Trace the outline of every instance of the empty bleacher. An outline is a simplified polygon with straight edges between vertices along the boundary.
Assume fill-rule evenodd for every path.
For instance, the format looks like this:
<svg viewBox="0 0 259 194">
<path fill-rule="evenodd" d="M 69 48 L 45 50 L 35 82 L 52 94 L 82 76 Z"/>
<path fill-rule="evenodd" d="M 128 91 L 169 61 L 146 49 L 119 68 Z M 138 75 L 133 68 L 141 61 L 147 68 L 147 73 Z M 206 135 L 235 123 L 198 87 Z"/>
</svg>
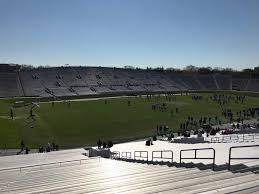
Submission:
<svg viewBox="0 0 259 194">
<path fill-rule="evenodd" d="M 253 79 L 249 80 L 249 81 L 246 89 L 250 91 L 259 91 L 259 79 Z"/>
<path fill-rule="evenodd" d="M 220 90 L 231 90 L 231 76 L 227 75 L 215 74 L 217 75 L 214 75 L 215 78 Z"/>
<path fill-rule="evenodd" d="M 212 76 L 210 75 L 200 75 L 196 76 L 198 80 L 201 84 L 201 85 L 205 87 L 204 89 L 209 90 L 216 90 L 218 89 Z"/>
<path fill-rule="evenodd" d="M 20 96 L 20 93 L 18 87 L 17 78 L 16 73 L 4 73 L 0 72 L 0 97 L 5 97 Z"/>
<path fill-rule="evenodd" d="M 6 69 L 0 71 L 0 97 L 25 96 L 55 97 L 64 96 L 87 95 L 91 95 L 113 93 L 124 93 L 124 94 L 136 92 L 171 92 L 191 90 L 230 90 L 259 91 L 259 78 L 253 78 L 252 79 L 238 75 L 234 77 L 230 75 L 217 73 L 217 74 L 190 74 L 171 72 L 166 72 L 147 70 L 97 67 L 71 67 L 36 68 L 15 70 L 3 72 Z"/>
<path fill-rule="evenodd" d="M 247 90 L 248 79 L 242 78 L 232 78 L 232 90 L 236 90 L 240 91 L 244 90 L 243 91 Z"/>
<path fill-rule="evenodd" d="M 254 172 L 237 170 L 233 171 L 222 170 L 214 171 L 207 169 L 180 167 L 182 168 L 172 166 L 135 163 L 114 160 L 101 158 L 89 158 L 80 154 L 86 151 L 82 149 L 75 149 L 50 153 L 38 154 L 33 154 L 21 156 L 11 156 L 0 158 L 1 169 L 0 172 L 0 193 L 81 193 L 143 193 L 190 193 L 230 193 L 234 192 L 245 193 L 259 192 L 259 175 Z M 8 168 L 20 167 L 25 166 L 28 167 L 5 170 Z"/>
</svg>

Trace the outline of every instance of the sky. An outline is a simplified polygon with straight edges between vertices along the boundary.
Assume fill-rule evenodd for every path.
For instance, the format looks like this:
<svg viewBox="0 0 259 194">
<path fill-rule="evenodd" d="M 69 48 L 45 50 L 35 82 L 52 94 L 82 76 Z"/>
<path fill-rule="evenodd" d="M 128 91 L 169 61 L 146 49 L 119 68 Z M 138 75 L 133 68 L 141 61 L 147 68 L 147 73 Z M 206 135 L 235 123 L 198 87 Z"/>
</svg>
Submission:
<svg viewBox="0 0 259 194">
<path fill-rule="evenodd" d="M 0 0 L 0 63 L 13 63 L 33 65 L 37 66 L 42 65 L 58 66 L 66 64 L 75 65 L 122 67 L 128 65 L 139 67 L 162 67 L 182 68 L 188 65 L 217 67 L 238 69 L 249 68 L 259 65 L 259 0 L 22 0 Z"/>
</svg>

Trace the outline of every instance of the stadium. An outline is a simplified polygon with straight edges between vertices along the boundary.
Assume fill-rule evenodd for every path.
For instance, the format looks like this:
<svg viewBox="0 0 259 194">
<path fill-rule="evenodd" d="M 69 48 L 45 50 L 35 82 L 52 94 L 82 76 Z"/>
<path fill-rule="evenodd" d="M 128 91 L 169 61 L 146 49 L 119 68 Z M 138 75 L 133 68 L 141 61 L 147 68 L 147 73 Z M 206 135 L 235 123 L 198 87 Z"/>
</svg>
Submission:
<svg viewBox="0 0 259 194">
<path fill-rule="evenodd" d="M 259 0 L 253 0 L 110 0 L 55 0 L 36 1 L 32 0 L 0 0 L 0 190 L 0 194 L 34 194 L 38 193 L 71 194 L 211 194 L 259 194 L 259 29 Z"/>
<path fill-rule="evenodd" d="M 259 109 L 258 105 L 259 77 L 256 72 L 248 74 L 243 72 L 208 72 L 204 71 L 190 72 L 183 71 L 177 72 L 159 69 L 141 69 L 67 66 L 63 67 L 46 67 L 34 68 L 26 66 L 3 64 L 0 71 L 1 85 L 1 156 L 6 156 L 0 158 L 1 168 L 1 193 L 46 193 L 62 193 L 69 192 L 90 193 L 152 193 L 156 192 L 169 193 L 202 193 L 213 192 L 228 193 L 232 192 L 247 193 L 258 191 L 258 175 Z M 89 176 L 89 169 L 95 173 Z M 124 177 L 126 181 L 122 181 L 120 177 Z"/>
</svg>

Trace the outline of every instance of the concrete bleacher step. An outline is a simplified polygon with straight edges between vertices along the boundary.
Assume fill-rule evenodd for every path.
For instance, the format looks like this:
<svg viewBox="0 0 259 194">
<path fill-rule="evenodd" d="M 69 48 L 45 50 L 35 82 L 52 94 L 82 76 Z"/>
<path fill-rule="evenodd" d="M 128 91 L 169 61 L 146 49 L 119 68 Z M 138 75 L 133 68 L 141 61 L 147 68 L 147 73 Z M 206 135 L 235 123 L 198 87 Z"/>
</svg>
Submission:
<svg viewBox="0 0 259 194">
<path fill-rule="evenodd" d="M 161 187 L 153 188 L 146 189 L 144 193 L 148 193 L 149 189 L 151 193 L 152 192 L 159 192 L 171 194 L 176 193 L 198 193 L 202 192 L 198 190 L 194 190 L 196 189 L 191 186 L 194 185 L 203 188 L 207 188 L 208 183 L 217 184 L 217 179 L 223 179 L 223 181 L 226 181 L 227 179 L 225 180 L 226 177 L 222 177 L 220 176 L 215 179 L 215 177 L 210 178 L 209 176 L 208 179 L 209 180 L 198 180 L 196 183 L 194 182 L 193 181 L 191 185 L 186 185 L 186 183 L 180 184 L 181 185 L 176 185 L 173 183 L 170 185 L 166 185 Z M 219 187 L 222 188 L 222 185 Z M 198 184 L 202 182 L 202 184 Z M 234 177 L 236 176 L 231 176 Z M 177 188 L 178 187 L 180 188 Z"/>
<path fill-rule="evenodd" d="M 222 177 L 222 180 L 215 181 L 206 183 L 203 183 L 195 186 L 189 187 L 183 190 L 180 189 L 175 192 L 179 192 L 187 194 L 200 193 L 204 193 L 213 192 L 219 189 L 231 187 L 244 183 L 248 181 L 254 181 L 258 179 L 259 178 L 252 173 L 243 173 L 238 175 L 236 174 L 235 173 L 233 177 L 227 178 Z"/>
<path fill-rule="evenodd" d="M 232 171 L 223 170 L 223 166 L 218 166 L 217 171 L 213 171 L 198 164 L 191 164 L 187 163 L 181 168 L 175 166 L 159 165 L 155 165 L 151 163 L 129 162 L 99 158 L 82 160 L 81 165 L 78 161 L 69 163 L 49 165 L 42 167 L 35 167 L 21 170 L 0 171 L 0 193 L 54 193 L 65 194 L 93 193 L 97 194 L 102 193 L 120 193 L 127 194 L 136 193 L 140 194 L 153 193 L 168 193 L 172 194 L 177 193 L 191 194 L 198 193 L 236 193 L 245 194 L 259 191 L 259 181 L 258 168 L 254 167 L 252 170 L 247 167 L 240 170 L 240 166 L 233 165 Z M 6 167 L 14 167 L 20 165 L 20 162 L 25 165 L 30 159 L 32 164 L 45 163 L 41 160 L 48 161 L 58 161 L 56 155 L 54 154 L 44 155 L 36 154 L 33 156 L 16 157 L 17 160 L 22 159 L 19 161 L 13 161 L 8 164 L 4 163 Z M 68 156 L 77 159 L 81 157 L 80 155 L 67 152 L 57 152 L 58 158 L 67 158 Z"/>
<path fill-rule="evenodd" d="M 107 189 L 115 187 L 120 187 L 122 186 L 127 187 L 130 185 L 131 189 L 135 184 L 141 183 L 142 185 L 146 183 L 148 180 L 149 182 L 154 181 L 163 180 L 163 178 L 168 178 L 172 177 L 172 173 L 171 175 L 170 172 L 168 172 L 163 174 L 161 173 L 154 173 L 149 175 L 150 174 L 143 173 L 141 176 L 137 174 L 132 176 L 131 178 L 125 176 L 126 180 L 117 179 L 113 180 L 111 179 L 107 179 L 110 181 L 103 182 L 99 182 L 98 180 L 98 187 L 96 187 L 96 183 L 91 183 L 91 185 L 85 185 L 81 186 L 79 190 L 74 187 L 71 188 L 71 190 L 66 190 L 66 192 L 88 192 L 99 192 L 104 191 L 108 192 Z M 158 178 L 156 179 L 158 180 L 154 180 L 154 177 Z M 63 193 L 63 192 L 64 191 L 60 192 Z"/>
<path fill-rule="evenodd" d="M 138 189 L 138 193 L 146 193 L 159 192 L 163 191 L 164 192 L 170 191 L 171 193 L 175 188 L 175 190 L 184 188 L 188 188 L 190 186 L 197 184 L 201 182 L 205 182 L 209 179 L 212 181 L 216 180 L 221 179 L 222 175 L 217 173 L 218 175 L 213 174 L 209 175 L 199 176 L 193 176 L 189 178 L 185 179 L 177 179 L 171 182 L 169 182 L 165 181 L 160 184 L 154 185 L 152 185 L 148 187 Z M 134 193 L 134 191 L 129 191 L 125 193 Z M 228 174 L 228 176 L 232 176 L 230 175 Z M 177 190 L 176 194 L 178 192 Z M 227 172 L 223 173 L 224 174 Z"/>
<path fill-rule="evenodd" d="M 240 194 L 241 193 L 245 194 L 246 193 L 257 192 L 257 193 L 259 192 L 258 187 L 259 189 L 258 183 L 259 185 L 259 181 L 257 178 L 257 180 L 246 182 L 233 185 L 225 187 L 224 185 L 222 188 L 221 188 L 210 191 L 202 192 L 202 194 L 208 194 L 219 193 L 223 194 L 236 193 Z"/>
<path fill-rule="evenodd" d="M 141 181 L 136 177 L 137 182 L 127 184 L 127 180 L 126 183 L 122 184 L 117 184 L 117 186 L 111 189 L 110 188 L 105 190 L 100 190 L 100 188 L 96 188 L 95 191 L 91 190 L 88 190 L 88 192 L 95 193 L 101 192 L 108 193 L 129 193 L 138 191 L 139 194 L 143 188 L 147 188 L 148 189 L 155 186 L 159 187 L 166 184 L 170 184 L 178 181 L 182 181 L 186 182 L 198 177 L 207 176 L 211 173 L 210 171 L 204 172 L 197 171 L 195 172 L 189 172 L 183 173 L 179 175 L 174 176 L 169 174 L 167 177 L 162 177 L 157 178 L 155 175 L 151 177 L 145 179 Z"/>
<path fill-rule="evenodd" d="M 150 168 L 149 168 L 145 170 L 150 170 Z M 99 179 L 103 177 L 98 177 Z M 89 178 L 88 181 L 89 183 Z M 42 178 L 44 178 L 43 176 Z M 86 176 L 85 178 L 87 178 Z M 34 186 L 36 186 L 35 184 Z M 104 178 L 105 178 L 105 177 L 104 176 Z M 97 180 L 98 180 L 98 179 L 97 178 Z M 99 182 L 100 182 L 100 181 L 99 180 Z M 66 186 L 67 186 L 67 185 L 66 184 Z M 21 188 L 20 187 L 20 189 L 21 189 Z"/>
<path fill-rule="evenodd" d="M 24 177 L 22 181 L 21 179 L 17 184 L 19 183 L 20 187 L 19 186 L 20 190 L 23 182 L 24 182 L 27 184 L 23 186 L 25 187 L 30 185 L 30 183 L 35 186 L 38 182 L 42 184 L 49 180 L 52 184 L 54 184 L 59 181 L 64 181 L 66 177 L 67 178 L 69 179 L 71 176 L 72 175 L 76 176 L 78 180 L 78 176 L 81 175 L 82 175 L 83 178 L 87 178 L 87 176 L 83 165 L 82 165 L 78 167 L 83 169 L 79 169 L 78 172 L 82 174 L 78 174 L 77 175 L 76 167 L 69 167 L 73 169 L 72 173 L 71 174 L 71 169 L 67 169 L 68 167 L 65 168 L 59 168 L 46 170 L 38 171 L 31 172 L 29 178 Z M 107 166 L 105 168 L 101 168 L 99 165 L 99 167 L 93 168 L 87 169 L 87 173 L 91 173 L 92 178 L 96 173 L 97 175 L 99 174 L 100 176 Z M 143 165 L 141 166 L 139 166 L 139 168 L 134 167 L 134 170 L 142 171 L 144 172 L 148 170 L 146 169 L 144 169 Z M 56 171 L 62 171 L 63 175 L 58 172 Z M 154 169 L 157 169 L 157 167 L 153 167 L 153 169 L 152 171 L 154 171 Z M 46 174 L 48 174 L 48 176 L 43 176 Z M 11 188 L 14 189 L 15 185 Z M 57 181 L 55 177 L 55 176 L 57 176 Z M 117 165 L 116 168 L 118 169 Z M 160 171 L 162 170 L 161 168 Z M 50 172 L 53 171 L 55 172 Z"/>
<path fill-rule="evenodd" d="M 81 185 L 82 187 L 87 179 L 87 187 L 89 187 L 89 184 L 93 184 L 97 182 L 99 183 L 106 182 L 105 178 L 107 178 L 107 176 L 99 176 L 95 177 L 91 176 L 90 177 L 85 175 L 82 180 L 84 182 L 80 183 L 80 179 L 79 181 L 77 176 L 77 179 L 76 177 L 75 184 L 70 184 L 74 182 L 71 182 L 71 180 L 68 180 L 68 183 L 65 183 L 63 187 L 66 190 L 70 189 L 69 188 L 69 187 L 80 188 Z M 115 182 L 122 178 L 124 178 L 119 175 L 117 175 L 115 174 L 113 178 L 111 177 L 109 177 L 110 182 L 111 181 L 113 180 Z M 132 177 L 131 178 L 134 179 L 134 178 L 138 172 L 133 172 L 131 173 Z M 142 176 L 146 176 L 144 175 L 147 174 L 147 170 L 151 170 L 149 169 L 144 170 L 146 171 L 141 172 Z M 57 184 L 57 182 L 52 183 L 51 181 L 49 185 L 46 186 L 50 186 L 53 184 L 55 188 L 55 184 Z M 58 187 L 61 188 L 63 183 L 62 184 L 62 180 L 59 185 L 58 183 Z M 129 174 L 125 174 L 125 178 L 126 177 L 130 178 L 129 176 Z M 159 173 L 163 173 L 160 171 L 156 172 Z M 37 185 L 33 184 L 32 187 Z M 101 174 L 101 172 L 98 173 Z M 18 188 L 21 189 L 21 187 Z M 43 192 L 43 190 L 40 191 Z M 136 170 L 138 170 L 137 168 Z M 42 178 L 44 178 L 43 176 Z M 38 186 L 40 186 L 39 184 Z M 48 188 L 50 187 L 46 187 Z M 55 189 L 54 187 L 53 189 Z M 154 173 L 155 175 L 155 172 Z"/>
</svg>

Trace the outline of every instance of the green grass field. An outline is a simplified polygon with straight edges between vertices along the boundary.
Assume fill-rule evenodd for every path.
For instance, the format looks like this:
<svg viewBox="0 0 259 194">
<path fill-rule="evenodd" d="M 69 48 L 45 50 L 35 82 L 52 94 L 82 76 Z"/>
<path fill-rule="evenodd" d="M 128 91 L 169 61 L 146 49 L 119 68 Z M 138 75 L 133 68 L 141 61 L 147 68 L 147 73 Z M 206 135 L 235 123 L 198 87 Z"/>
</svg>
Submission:
<svg viewBox="0 0 259 194">
<path fill-rule="evenodd" d="M 193 101 L 190 96 L 177 96 L 175 101 L 167 102 L 164 97 L 152 97 L 152 99 L 133 97 L 112 99 L 108 99 L 106 105 L 104 99 L 91 101 L 72 101 L 69 109 L 67 102 L 56 102 L 53 108 L 51 103 L 40 103 L 40 107 L 34 109 L 33 114 L 35 114 L 36 122 L 31 122 L 31 119 L 27 119 L 30 112 L 30 107 L 16 108 L 14 110 L 15 120 L 10 119 L 10 108 L 13 104 L 15 100 L 11 99 L 4 99 L 0 100 L 0 147 L 14 148 L 18 148 L 22 138 L 30 148 L 38 148 L 40 144 L 44 146 L 49 142 L 54 141 L 59 144 L 60 148 L 69 148 L 95 144 L 98 138 L 105 140 L 122 141 L 145 137 L 156 133 L 156 126 L 160 124 L 168 125 L 171 130 L 178 131 L 180 122 L 187 118 L 189 115 L 199 119 L 202 116 L 210 116 L 213 118 L 217 115 L 223 122 L 227 122 L 222 118 L 220 106 L 216 103 L 206 99 L 209 94 L 203 94 L 203 100 L 199 101 Z M 253 107 L 258 107 L 259 103 L 259 97 L 247 97 L 243 104 L 238 104 L 233 103 L 228 105 L 234 111 L 240 110 L 244 108 Z M 153 111 L 151 107 L 153 104 L 165 102 L 168 108 L 168 112 Z M 171 116 L 171 109 L 175 110 L 177 106 L 179 109 L 179 114 Z M 128 100 L 132 102 L 128 107 Z M 212 123 L 215 121 L 212 118 Z"/>
</svg>

